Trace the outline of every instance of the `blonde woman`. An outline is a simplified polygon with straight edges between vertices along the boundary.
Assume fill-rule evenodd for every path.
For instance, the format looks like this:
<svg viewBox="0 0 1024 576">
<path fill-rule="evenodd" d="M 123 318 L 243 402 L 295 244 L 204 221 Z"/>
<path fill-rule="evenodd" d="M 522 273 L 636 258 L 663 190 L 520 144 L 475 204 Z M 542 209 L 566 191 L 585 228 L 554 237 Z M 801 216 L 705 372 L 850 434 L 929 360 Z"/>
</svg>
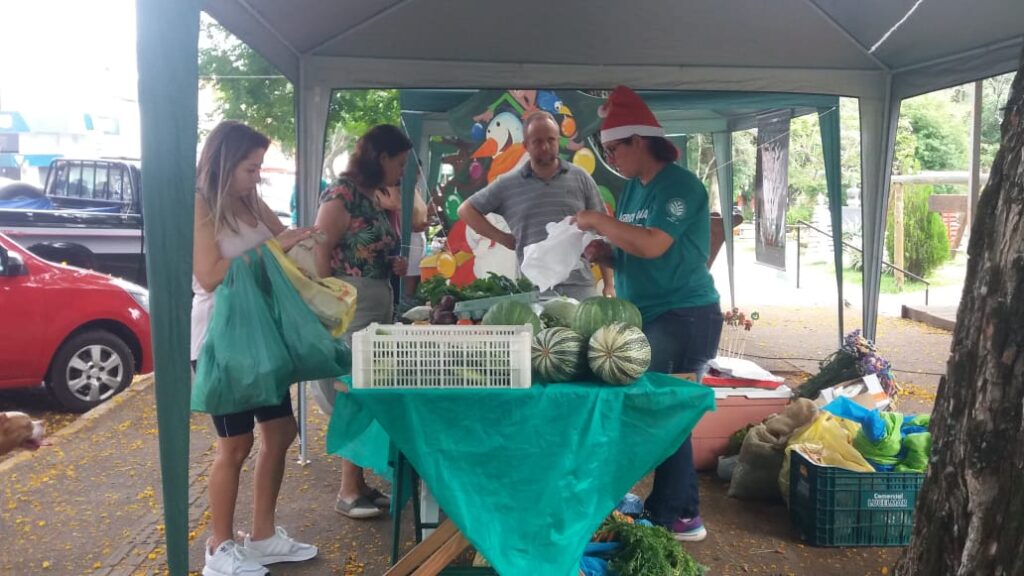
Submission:
<svg viewBox="0 0 1024 576">
<path fill-rule="evenodd" d="M 296 436 L 297 429 L 289 395 L 285 394 L 278 405 L 237 413 L 211 416 L 217 435 L 216 454 L 208 482 L 212 535 L 206 542 L 204 576 L 261 576 L 268 573 L 265 565 L 281 562 L 304 561 L 317 556 L 317 547 L 292 540 L 282 528 L 275 525 L 275 511 L 284 473 L 286 453 Z M 239 122 L 227 121 L 220 124 L 211 132 L 204 145 L 197 168 L 193 257 L 192 362 L 195 367 L 215 303 L 214 291 L 223 280 L 232 261 L 271 238 L 276 238 L 285 250 L 312 234 L 312 228 L 288 229 L 258 196 L 257 190 L 262 162 L 270 141 L 266 136 Z M 241 469 L 252 448 L 256 427 L 260 430 L 261 445 L 255 462 L 252 528 L 241 544 L 235 542 L 233 523 Z"/>
</svg>

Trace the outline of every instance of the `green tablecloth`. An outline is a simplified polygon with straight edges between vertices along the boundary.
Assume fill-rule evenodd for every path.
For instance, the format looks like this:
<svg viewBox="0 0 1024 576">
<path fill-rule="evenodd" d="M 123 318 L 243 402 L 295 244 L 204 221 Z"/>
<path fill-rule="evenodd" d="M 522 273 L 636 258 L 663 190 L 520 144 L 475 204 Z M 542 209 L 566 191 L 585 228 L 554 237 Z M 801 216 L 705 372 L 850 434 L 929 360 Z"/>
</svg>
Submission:
<svg viewBox="0 0 1024 576">
<path fill-rule="evenodd" d="M 649 373 L 630 386 L 620 387 L 591 383 L 537 385 L 527 390 L 416 389 L 354 390 L 348 396 L 375 418 L 429 486 L 440 506 L 502 576 L 576 575 L 578 563 L 593 532 L 621 498 L 641 478 L 677 449 L 706 411 L 714 410 L 714 395 L 710 389 L 666 375 Z M 335 445 L 347 443 L 337 435 L 344 427 L 333 423 Z"/>
</svg>

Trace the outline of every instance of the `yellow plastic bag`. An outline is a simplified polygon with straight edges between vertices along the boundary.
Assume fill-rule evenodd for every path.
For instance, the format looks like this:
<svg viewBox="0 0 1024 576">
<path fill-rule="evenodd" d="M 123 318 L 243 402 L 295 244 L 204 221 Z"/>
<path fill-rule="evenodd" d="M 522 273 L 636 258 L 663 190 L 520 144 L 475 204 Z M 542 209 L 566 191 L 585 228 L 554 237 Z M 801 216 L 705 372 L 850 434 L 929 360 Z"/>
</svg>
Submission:
<svg viewBox="0 0 1024 576">
<path fill-rule="evenodd" d="M 863 472 L 874 472 L 875 470 L 852 444 L 852 439 L 858 431 L 859 426 L 822 411 L 811 423 L 798 430 L 791 436 L 786 448 L 782 467 L 778 479 L 780 491 L 788 506 L 789 500 L 789 487 L 791 452 L 798 447 L 804 446 L 815 455 L 821 455 L 816 459 L 821 465 L 833 466 L 852 471 Z"/>
<path fill-rule="evenodd" d="M 294 286 L 304 301 L 334 337 L 339 337 L 345 332 L 352 320 L 356 309 L 357 295 L 355 287 L 335 277 L 323 278 L 310 278 L 284 253 L 276 240 L 272 239 L 265 243 L 288 279 Z"/>
</svg>

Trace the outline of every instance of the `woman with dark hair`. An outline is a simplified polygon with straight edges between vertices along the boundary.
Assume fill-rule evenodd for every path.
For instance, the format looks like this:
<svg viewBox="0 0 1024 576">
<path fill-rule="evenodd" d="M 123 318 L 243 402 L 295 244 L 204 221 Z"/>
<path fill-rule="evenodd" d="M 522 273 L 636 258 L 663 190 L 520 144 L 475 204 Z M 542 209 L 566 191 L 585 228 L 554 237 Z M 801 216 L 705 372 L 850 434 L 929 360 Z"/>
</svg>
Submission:
<svg viewBox="0 0 1024 576">
<path fill-rule="evenodd" d="M 344 337 L 351 344 L 351 335 L 372 323 L 391 323 L 393 319 L 393 298 L 390 277 L 405 275 L 406 260 L 393 255 L 399 244 L 399 237 L 389 219 L 388 210 L 394 208 L 395 194 L 388 188 L 398 186 L 413 144 L 398 127 L 384 124 L 373 127 L 357 141 L 346 170 L 335 185 L 321 195 L 316 227 L 323 232 L 326 239 L 315 246 L 317 272 L 321 277 L 336 276 L 353 285 L 357 291 L 358 302 L 355 315 Z M 339 514 L 358 519 L 379 516 L 390 504 L 390 497 L 366 484 L 362 466 L 343 458 L 341 485 L 334 508 Z M 331 415 L 344 395 L 336 395 L 333 380 L 321 380 L 314 388 L 314 397 L 325 412 Z M 350 403 L 346 403 L 345 410 L 356 410 Z"/>
<path fill-rule="evenodd" d="M 716 288 L 707 267 L 710 237 L 710 218 L 707 191 L 695 175 L 674 163 L 679 153 L 644 102 L 630 89 L 619 85 L 602 108 L 605 113 L 600 137 L 607 159 L 623 175 L 630 179 L 618 201 L 615 218 L 595 211 L 580 212 L 576 218 L 578 227 L 603 235 L 608 241 L 592 243 L 586 253 L 592 260 L 613 266 L 618 297 L 632 301 L 642 311 L 644 332 L 652 347 L 651 371 L 666 373 L 694 373 L 702 379 L 708 361 L 716 356 L 723 320 Z M 679 541 L 702 541 L 707 533 L 699 514 L 699 493 L 689 436 L 678 450 L 656 469 L 653 489 L 644 506 L 652 521 L 668 528 Z"/>
<path fill-rule="evenodd" d="M 238 413 L 212 416 L 217 435 L 216 454 L 209 477 L 208 488 L 212 535 L 206 545 L 204 576 L 260 576 L 268 573 L 264 565 L 279 562 L 308 560 L 317 555 L 317 547 L 292 540 L 283 529 L 274 525 L 276 504 L 284 473 L 287 450 L 296 437 L 297 425 L 293 414 L 290 395 L 286 393 L 279 404 Z M 223 280 L 233 260 L 274 237 L 286 251 L 312 234 L 312 228 L 287 229 L 257 194 L 261 165 L 270 141 L 266 136 L 240 122 L 226 121 L 215 127 L 206 140 L 198 162 L 194 228 L 192 332 L 191 361 L 196 366 L 215 302 L 215 290 Z M 253 446 L 255 427 L 260 431 L 261 441 L 254 472 L 252 532 L 239 547 L 234 540 L 233 522 L 241 470 Z"/>
</svg>

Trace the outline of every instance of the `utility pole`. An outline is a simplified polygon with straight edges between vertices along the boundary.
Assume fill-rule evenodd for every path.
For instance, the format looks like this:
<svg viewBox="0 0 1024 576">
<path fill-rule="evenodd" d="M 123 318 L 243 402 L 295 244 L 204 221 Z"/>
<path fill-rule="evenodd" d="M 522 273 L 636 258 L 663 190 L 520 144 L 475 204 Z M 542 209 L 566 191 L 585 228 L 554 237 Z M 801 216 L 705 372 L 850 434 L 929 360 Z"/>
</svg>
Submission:
<svg viewBox="0 0 1024 576">
<path fill-rule="evenodd" d="M 980 148 L 983 100 L 983 82 L 978 81 L 974 83 L 973 100 L 973 111 L 970 137 L 971 143 L 971 151 L 969 161 L 968 194 L 966 221 L 964 225 L 967 229 L 968 234 L 973 234 L 972 224 L 980 192 Z"/>
</svg>

